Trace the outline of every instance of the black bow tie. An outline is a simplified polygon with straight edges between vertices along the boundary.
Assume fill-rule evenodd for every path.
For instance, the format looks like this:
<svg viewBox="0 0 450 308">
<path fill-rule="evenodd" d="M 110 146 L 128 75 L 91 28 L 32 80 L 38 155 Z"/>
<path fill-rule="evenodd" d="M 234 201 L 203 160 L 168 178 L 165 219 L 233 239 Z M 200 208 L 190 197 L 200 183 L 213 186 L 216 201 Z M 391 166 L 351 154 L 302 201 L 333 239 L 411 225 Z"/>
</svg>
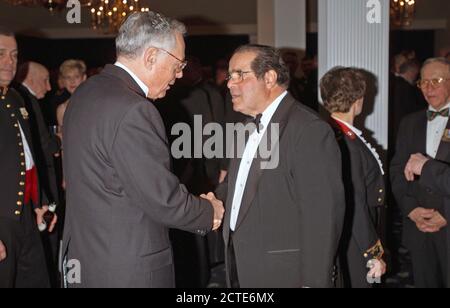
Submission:
<svg viewBox="0 0 450 308">
<path fill-rule="evenodd" d="M 260 129 L 263 129 L 263 126 L 261 124 L 261 119 L 263 115 L 262 114 L 258 114 L 255 118 L 252 119 L 252 121 L 256 126 L 256 127 L 258 134 L 260 133 Z"/>
<path fill-rule="evenodd" d="M 428 121 L 433 121 L 436 117 L 440 116 L 445 117 L 449 117 L 450 111 L 449 107 L 440 111 L 435 111 L 429 110 L 427 111 L 427 115 Z"/>
</svg>

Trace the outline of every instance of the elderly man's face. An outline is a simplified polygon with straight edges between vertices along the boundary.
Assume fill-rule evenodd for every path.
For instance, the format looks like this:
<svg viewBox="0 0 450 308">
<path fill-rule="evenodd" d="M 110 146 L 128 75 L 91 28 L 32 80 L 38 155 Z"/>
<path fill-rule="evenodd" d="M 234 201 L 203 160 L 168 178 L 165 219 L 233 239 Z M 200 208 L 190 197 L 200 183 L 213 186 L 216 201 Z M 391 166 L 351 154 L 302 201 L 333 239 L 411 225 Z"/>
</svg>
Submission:
<svg viewBox="0 0 450 308">
<path fill-rule="evenodd" d="M 171 86 L 175 84 L 176 79 L 182 78 L 183 76 L 182 68 L 185 57 L 185 44 L 183 36 L 177 32 L 176 37 L 176 44 L 174 49 L 165 51 L 164 49 L 160 49 L 158 58 L 154 73 L 149 80 L 149 93 L 148 97 L 151 99 L 159 99 L 165 97 L 167 92 Z"/>
<path fill-rule="evenodd" d="M 422 68 L 422 72 L 421 81 L 429 81 L 438 79 L 442 78 L 445 80 L 439 84 L 434 86 L 429 83 L 422 87 L 421 89 L 424 96 L 429 105 L 438 110 L 442 109 L 450 100 L 450 74 L 448 66 L 444 64 L 438 63 L 432 63 Z"/>
<path fill-rule="evenodd" d="M 49 73 L 46 69 L 42 69 L 38 71 L 34 77 L 33 85 L 34 83 L 34 89 L 33 89 L 35 93 L 37 98 L 40 99 L 44 98 L 45 96 L 51 89 L 49 74 Z"/>
<path fill-rule="evenodd" d="M 17 64 L 17 56 L 18 54 L 16 41 L 14 37 L 5 36 L 0 34 L 0 86 L 5 87 L 9 86 L 9 85 L 14 78 L 16 72 Z"/>
<path fill-rule="evenodd" d="M 229 73 L 232 77 L 228 82 L 228 87 L 232 96 L 233 108 L 234 110 L 250 116 L 255 116 L 258 114 L 259 106 L 266 101 L 266 89 L 264 80 L 258 80 L 250 66 L 257 55 L 255 52 L 242 52 L 236 54 L 231 58 L 229 66 Z"/>
</svg>

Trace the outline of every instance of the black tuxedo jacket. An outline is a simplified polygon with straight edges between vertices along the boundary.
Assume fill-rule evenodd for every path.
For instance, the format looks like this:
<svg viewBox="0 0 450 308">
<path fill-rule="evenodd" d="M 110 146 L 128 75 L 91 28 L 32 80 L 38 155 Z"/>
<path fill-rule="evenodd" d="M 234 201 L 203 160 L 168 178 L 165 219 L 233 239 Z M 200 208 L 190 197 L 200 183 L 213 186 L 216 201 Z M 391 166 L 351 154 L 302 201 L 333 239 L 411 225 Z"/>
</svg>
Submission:
<svg viewBox="0 0 450 308">
<path fill-rule="evenodd" d="M 263 159 L 259 156 L 254 159 L 249 173 L 233 239 L 240 287 L 331 287 L 335 261 L 344 218 L 345 204 L 341 170 L 341 156 L 332 129 L 311 110 L 297 102 L 291 95 L 286 95 L 274 115 L 271 123 L 279 123 L 279 165 L 273 169 L 263 169 L 261 163 Z M 218 188 L 217 193 L 226 203 L 226 213 L 224 221 L 224 232 L 225 247 L 228 247 L 230 236 L 230 216 L 240 159 L 232 159 L 227 180 Z M 227 273 L 228 285 L 230 267 L 226 252 Z M 270 126 L 266 133 L 270 133 Z"/>
<path fill-rule="evenodd" d="M 405 117 L 400 126 L 397 141 L 396 152 L 391 164 L 391 174 L 392 190 L 396 199 L 402 210 L 405 219 L 403 236 L 406 246 L 417 245 L 421 245 L 426 235 L 418 230 L 416 226 L 407 216 L 416 208 L 420 207 L 430 209 L 437 209 L 444 217 L 445 213 L 444 195 L 438 191 L 433 190 L 428 187 L 423 185 L 419 179 L 413 182 L 407 182 L 404 173 L 405 166 L 412 154 L 421 153 L 426 155 L 427 121 L 426 110 L 424 110 Z M 450 163 L 450 139 L 443 136 L 437 153 L 436 160 L 448 164 Z M 450 129 L 450 121 L 447 125 L 447 129 Z"/>
<path fill-rule="evenodd" d="M 381 207 L 385 204 L 385 187 L 384 178 L 377 161 L 371 152 L 360 138 L 346 126 L 332 119 L 331 123 L 335 131 L 337 140 L 341 150 L 342 156 L 343 179 L 346 193 L 346 214 L 340 252 L 340 263 L 346 287 L 360 288 L 368 287 L 366 276 L 368 271 L 367 262 L 374 257 L 374 253 L 381 243 L 377 232 Z"/>
</svg>

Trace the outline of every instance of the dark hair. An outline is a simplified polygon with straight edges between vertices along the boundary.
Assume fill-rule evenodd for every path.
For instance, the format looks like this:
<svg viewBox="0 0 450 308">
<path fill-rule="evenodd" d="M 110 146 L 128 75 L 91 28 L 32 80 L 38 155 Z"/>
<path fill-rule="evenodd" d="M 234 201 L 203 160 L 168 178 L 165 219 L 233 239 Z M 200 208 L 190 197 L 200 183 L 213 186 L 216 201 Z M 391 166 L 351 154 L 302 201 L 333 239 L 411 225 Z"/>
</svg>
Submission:
<svg viewBox="0 0 450 308">
<path fill-rule="evenodd" d="M 14 37 L 15 35 L 13 31 L 8 28 L 4 27 L 5 26 L 0 26 L 0 35 L 11 37 Z"/>
<path fill-rule="evenodd" d="M 290 78 L 289 70 L 287 66 L 283 60 L 279 51 L 273 47 L 253 44 L 244 45 L 236 49 L 234 54 L 246 52 L 253 52 L 257 54 L 256 57 L 251 64 L 251 68 L 255 74 L 258 79 L 262 79 L 267 71 L 274 70 L 277 74 L 277 84 L 286 88 L 289 86 Z"/>
<path fill-rule="evenodd" d="M 408 60 L 408 61 L 402 64 L 399 68 L 399 72 L 400 74 L 404 74 L 408 72 L 409 71 L 415 70 L 420 71 L 420 63 L 416 60 Z"/>
<path fill-rule="evenodd" d="M 335 67 L 325 74 L 320 81 L 320 89 L 325 108 L 331 113 L 338 112 L 344 113 L 348 112 L 353 104 L 359 99 L 364 98 L 367 86 L 364 73 L 360 69 L 345 67 Z"/>
</svg>

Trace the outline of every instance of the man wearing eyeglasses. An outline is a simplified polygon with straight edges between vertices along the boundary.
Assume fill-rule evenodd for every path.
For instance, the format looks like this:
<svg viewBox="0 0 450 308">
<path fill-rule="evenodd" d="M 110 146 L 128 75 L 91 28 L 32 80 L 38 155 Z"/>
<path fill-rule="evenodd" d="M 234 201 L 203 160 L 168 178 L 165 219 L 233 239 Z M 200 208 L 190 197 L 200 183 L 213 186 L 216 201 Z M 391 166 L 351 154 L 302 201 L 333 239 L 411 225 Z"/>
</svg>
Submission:
<svg viewBox="0 0 450 308">
<path fill-rule="evenodd" d="M 249 116 L 256 122 L 256 128 L 251 132 L 242 155 L 231 160 L 227 179 L 217 190 L 218 196 L 227 203 L 223 229 L 226 251 L 227 282 L 229 287 L 255 288 L 280 287 L 289 288 L 312 287 L 333 287 L 333 268 L 344 219 L 345 199 L 342 181 L 340 152 L 331 128 L 310 109 L 296 101 L 287 91 L 289 83 L 289 71 L 278 51 L 269 46 L 247 45 L 239 48 L 230 59 L 228 85 L 232 97 L 233 109 Z M 259 152 L 264 145 L 264 140 L 275 133 L 277 126 L 279 139 L 271 144 L 279 147 L 271 151 L 279 153 L 278 164 L 270 169 L 264 168 L 264 161 Z"/>
<path fill-rule="evenodd" d="M 450 287 L 449 262 L 448 254 L 449 240 L 447 233 L 448 216 L 445 206 L 445 195 L 438 190 L 428 187 L 417 177 L 415 181 L 408 181 L 404 174 L 408 161 L 413 154 L 420 153 L 444 164 L 450 164 L 450 124 L 449 119 L 450 97 L 450 62 L 444 58 L 435 58 L 425 61 L 421 71 L 421 77 L 418 84 L 429 106 L 428 109 L 410 115 L 404 118 L 399 129 L 395 156 L 391 164 L 391 176 L 393 193 L 403 212 L 405 220 L 403 234 L 404 243 L 411 253 L 415 283 L 416 287 Z"/>
<path fill-rule="evenodd" d="M 182 77 L 185 61 L 184 25 L 154 12 L 139 12 L 131 15 L 122 25 L 116 38 L 117 62 L 113 65 L 109 65 L 98 75 L 85 82 L 73 95 L 64 119 L 64 164 L 67 198 L 67 211 L 63 242 L 63 264 L 64 282 L 67 287 L 174 287 L 173 260 L 168 228 L 176 228 L 202 235 L 219 228 L 224 212 L 222 203 L 211 194 L 198 198 L 190 194 L 171 171 L 170 166 L 171 157 L 161 116 L 151 101 L 163 97 L 176 80 Z M 79 268 L 72 268 L 69 264 L 77 264 Z"/>
</svg>

